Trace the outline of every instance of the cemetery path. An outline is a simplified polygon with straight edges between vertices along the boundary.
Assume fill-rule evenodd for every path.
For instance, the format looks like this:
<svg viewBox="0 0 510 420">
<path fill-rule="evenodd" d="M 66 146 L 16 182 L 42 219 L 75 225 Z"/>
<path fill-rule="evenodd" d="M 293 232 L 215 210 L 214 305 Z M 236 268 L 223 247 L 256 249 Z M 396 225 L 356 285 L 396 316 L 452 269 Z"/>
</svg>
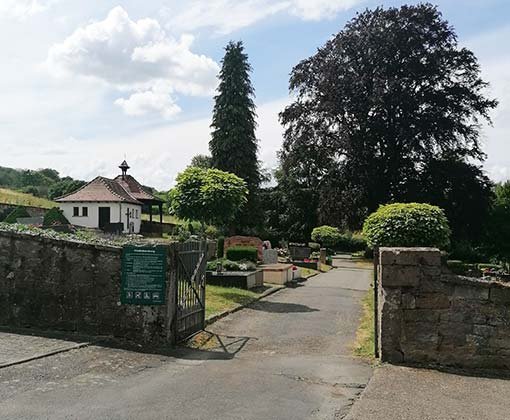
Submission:
<svg viewBox="0 0 510 420">
<path fill-rule="evenodd" d="M 372 271 L 344 265 L 340 268 L 312 278 L 296 287 L 286 289 L 215 323 L 192 341 L 192 348 L 181 348 L 172 357 L 136 353 L 123 350 L 91 346 L 0 370 L 0 418 L 17 419 L 208 419 L 255 419 L 259 420 L 340 419 L 349 411 L 353 400 L 364 389 L 373 371 L 367 363 L 352 357 L 352 346 L 361 313 L 361 301 L 372 280 Z"/>
</svg>

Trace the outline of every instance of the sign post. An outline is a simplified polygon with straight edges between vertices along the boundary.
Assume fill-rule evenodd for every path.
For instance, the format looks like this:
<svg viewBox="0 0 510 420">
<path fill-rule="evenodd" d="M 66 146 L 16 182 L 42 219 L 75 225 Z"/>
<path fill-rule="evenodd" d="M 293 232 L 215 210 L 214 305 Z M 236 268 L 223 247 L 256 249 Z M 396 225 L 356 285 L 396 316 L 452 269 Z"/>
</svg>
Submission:
<svg viewBox="0 0 510 420">
<path fill-rule="evenodd" d="M 127 246 L 123 248 L 122 257 L 121 282 L 121 304 L 149 305 L 164 305 L 166 296 L 166 282 L 167 250 L 165 246 L 145 247 Z"/>
</svg>

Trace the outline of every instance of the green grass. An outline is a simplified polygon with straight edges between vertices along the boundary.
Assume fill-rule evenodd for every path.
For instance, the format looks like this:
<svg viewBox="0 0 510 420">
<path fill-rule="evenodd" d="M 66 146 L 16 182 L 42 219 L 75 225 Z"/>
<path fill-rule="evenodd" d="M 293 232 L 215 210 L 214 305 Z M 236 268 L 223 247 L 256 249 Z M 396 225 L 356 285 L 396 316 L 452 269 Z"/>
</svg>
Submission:
<svg viewBox="0 0 510 420">
<path fill-rule="evenodd" d="M 354 349 L 354 355 L 374 361 L 374 347 L 375 343 L 374 320 L 374 293 L 372 287 L 364 297 L 362 302 L 363 306 L 363 314 L 356 335 L 356 341 Z"/>
<path fill-rule="evenodd" d="M 311 277 L 317 274 L 319 274 L 319 271 L 313 269 L 307 268 L 300 268 L 302 276 L 302 278 L 304 278 L 306 279 Z"/>
<path fill-rule="evenodd" d="M 253 301 L 258 297 L 259 297 L 263 290 L 257 292 L 250 290 L 246 290 L 235 288 L 231 288 L 212 285 L 206 285 L 206 317 L 212 316 L 234 308 L 240 305 L 246 305 Z"/>
<path fill-rule="evenodd" d="M 32 195 L 4 188 L 0 188 L 0 203 L 7 204 L 48 208 L 56 207 L 58 205 L 56 203 L 47 199 L 36 197 Z"/>
<path fill-rule="evenodd" d="M 183 221 L 172 215 L 163 214 L 163 222 L 165 223 L 169 223 L 178 225 L 183 224 Z M 147 222 L 150 218 L 150 214 L 142 214 L 142 220 L 146 220 Z M 153 221 L 159 222 L 159 214 L 153 214 Z"/>
</svg>

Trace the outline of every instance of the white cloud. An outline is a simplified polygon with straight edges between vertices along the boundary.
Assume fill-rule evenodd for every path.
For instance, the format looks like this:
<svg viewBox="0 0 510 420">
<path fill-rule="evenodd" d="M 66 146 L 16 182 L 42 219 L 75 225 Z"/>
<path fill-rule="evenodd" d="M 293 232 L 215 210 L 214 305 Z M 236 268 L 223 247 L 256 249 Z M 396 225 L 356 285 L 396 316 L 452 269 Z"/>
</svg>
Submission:
<svg viewBox="0 0 510 420">
<path fill-rule="evenodd" d="M 0 166 L 31 168 L 53 167 L 62 173 L 79 179 L 90 180 L 99 175 L 110 177 L 117 175 L 117 167 L 127 150 L 126 158 L 132 169 L 130 171 L 141 183 L 163 190 L 169 189 L 174 183 L 177 174 L 185 168 L 196 154 L 209 154 L 208 144 L 210 137 L 210 117 L 166 125 L 130 134 L 116 134 L 110 133 L 96 137 L 84 139 L 59 136 L 56 132 L 49 135 L 45 129 L 40 141 L 22 141 L 8 138 L 0 139 L 2 147 L 16 152 L 0 155 Z M 278 114 L 288 102 L 288 97 L 260 105 L 257 110 L 258 116 L 257 136 L 260 140 L 260 158 L 268 168 L 274 168 L 277 162 L 276 152 L 281 147 L 283 130 L 278 121 Z"/>
<path fill-rule="evenodd" d="M 177 39 L 169 36 L 156 20 L 149 18 L 133 21 L 122 7 L 118 6 L 111 10 L 105 20 L 91 23 L 78 29 L 64 41 L 51 47 L 46 62 L 46 67 L 54 76 L 79 76 L 96 79 L 119 90 L 133 92 L 128 99 L 120 99 L 115 102 L 131 115 L 141 115 L 150 110 L 160 111 L 164 116 L 175 115 L 179 110 L 168 93 L 173 92 L 192 96 L 210 95 L 214 92 L 217 82 L 216 76 L 219 70 L 218 64 L 211 58 L 193 53 L 190 49 L 194 38 L 190 35 L 184 35 Z M 165 90 L 159 87 L 164 84 Z"/>
<path fill-rule="evenodd" d="M 359 4 L 361 0 L 293 0 L 290 9 L 291 13 L 305 20 L 319 20 L 328 18 L 329 19 L 334 18 L 339 12 L 347 10 Z"/>
<path fill-rule="evenodd" d="M 132 94 L 128 99 L 120 98 L 115 101 L 115 104 L 121 107 L 127 115 L 134 116 L 141 116 L 153 112 L 158 112 L 166 119 L 170 119 L 179 113 L 181 110 L 168 93 L 151 90 Z"/>
<path fill-rule="evenodd" d="M 326 18 L 330 19 L 335 17 L 340 11 L 346 10 L 362 2 L 364 0 L 194 0 L 183 2 L 175 0 L 161 10 L 161 14 L 168 22 L 167 28 L 174 31 L 188 31 L 203 28 L 213 28 L 217 33 L 228 34 L 244 27 L 250 26 L 261 20 L 280 13 L 287 13 L 305 20 L 318 20 Z"/>
<path fill-rule="evenodd" d="M 501 47 L 501 40 L 510 38 L 510 25 L 478 36 L 467 41 L 466 45 L 476 54 L 480 61 L 483 78 L 491 84 L 487 94 L 499 100 L 499 105 L 492 113 L 493 127 L 486 126 L 483 133 L 485 150 L 488 156 L 485 167 L 492 179 L 496 181 L 502 181 L 510 179 L 510 120 L 508 116 L 510 112 L 510 51 Z"/>
<path fill-rule="evenodd" d="M 34 15 L 42 12 L 46 10 L 53 4 L 57 1 L 55 0 L 0 0 L 0 17 L 13 18 L 13 19 L 22 20 Z"/>
</svg>

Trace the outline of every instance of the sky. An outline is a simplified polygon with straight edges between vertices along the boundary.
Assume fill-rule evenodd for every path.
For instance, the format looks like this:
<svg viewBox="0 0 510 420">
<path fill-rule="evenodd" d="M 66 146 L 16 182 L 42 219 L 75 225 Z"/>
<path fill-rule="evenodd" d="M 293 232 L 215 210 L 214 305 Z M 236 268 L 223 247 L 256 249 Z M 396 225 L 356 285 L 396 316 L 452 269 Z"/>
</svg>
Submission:
<svg viewBox="0 0 510 420">
<path fill-rule="evenodd" d="M 252 79 L 256 94 L 260 158 L 267 169 L 277 166 L 277 153 L 282 143 L 282 128 L 278 121 L 278 114 L 290 101 L 288 79 L 293 66 L 311 55 L 359 12 L 369 8 L 418 3 L 413 1 L 367 0 L 140 0 L 0 0 L 0 166 L 30 169 L 50 167 L 75 178 L 90 180 L 98 175 L 113 177 L 119 172 L 118 165 L 126 158 L 131 167 L 130 173 L 146 185 L 166 191 L 174 184 L 176 175 L 185 168 L 195 154 L 207 154 L 214 92 L 225 45 L 231 40 L 243 40 L 253 68 Z M 484 79 L 490 82 L 489 95 L 498 99 L 500 104 L 492 114 L 493 125 L 484 127 L 481 139 L 488 157 L 484 165 L 489 176 L 497 182 L 510 178 L 510 0 L 436 0 L 437 5 L 458 34 L 460 44 L 473 50 L 479 59 Z"/>
</svg>

